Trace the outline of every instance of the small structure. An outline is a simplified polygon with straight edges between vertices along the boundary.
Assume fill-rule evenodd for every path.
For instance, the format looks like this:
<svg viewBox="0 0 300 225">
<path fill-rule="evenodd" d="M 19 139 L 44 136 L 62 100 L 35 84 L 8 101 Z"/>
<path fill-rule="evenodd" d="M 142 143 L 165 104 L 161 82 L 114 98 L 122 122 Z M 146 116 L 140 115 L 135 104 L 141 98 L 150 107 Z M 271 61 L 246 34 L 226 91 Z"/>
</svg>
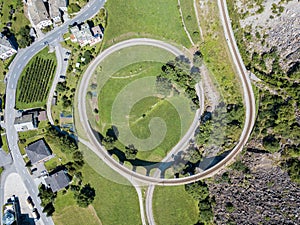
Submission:
<svg viewBox="0 0 300 225">
<path fill-rule="evenodd" d="M 44 179 L 49 188 L 50 187 L 53 193 L 54 193 L 68 186 L 70 182 L 70 179 L 66 172 L 63 170 L 61 170 L 51 175 Z"/>
<path fill-rule="evenodd" d="M 83 24 L 75 26 L 71 28 L 70 29 L 71 34 L 70 36 L 70 40 L 73 42 L 78 42 L 81 47 L 82 47 L 88 44 L 91 46 L 101 41 L 103 37 L 103 33 L 99 25 L 94 27 L 90 29 L 89 25 L 85 23 L 83 23 Z"/>
<path fill-rule="evenodd" d="M 3 215 L 2 222 L 3 225 L 16 225 L 21 224 L 18 222 L 19 218 L 19 212 L 18 214 L 19 208 L 19 203 L 17 199 L 17 197 L 13 196 L 6 201 L 8 202 L 3 205 L 2 214 Z"/>
<path fill-rule="evenodd" d="M 51 150 L 47 144 L 46 143 L 44 139 L 40 139 L 37 141 L 32 143 L 25 148 L 27 155 L 33 165 L 38 163 L 48 161 L 53 156 Z"/>
<path fill-rule="evenodd" d="M 9 39 L 1 33 L 0 34 L 0 59 L 4 60 L 10 57 L 16 53 L 17 53 L 16 47 L 15 47 Z"/>
</svg>

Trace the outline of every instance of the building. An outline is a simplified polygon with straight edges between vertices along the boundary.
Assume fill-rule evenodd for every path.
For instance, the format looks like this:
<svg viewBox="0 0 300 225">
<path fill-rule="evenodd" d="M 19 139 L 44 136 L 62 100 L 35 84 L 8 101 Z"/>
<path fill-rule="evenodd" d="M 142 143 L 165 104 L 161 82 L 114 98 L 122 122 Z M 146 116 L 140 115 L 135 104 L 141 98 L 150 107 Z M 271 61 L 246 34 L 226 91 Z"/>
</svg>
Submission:
<svg viewBox="0 0 300 225">
<path fill-rule="evenodd" d="M 15 117 L 14 126 L 17 132 L 30 130 L 38 128 L 37 127 L 37 121 L 34 116 L 34 114 L 26 114 L 16 118 Z"/>
<path fill-rule="evenodd" d="M 68 186 L 70 182 L 70 179 L 66 172 L 63 170 L 61 170 L 51 175 L 46 178 L 45 177 L 45 181 L 49 188 L 51 188 L 52 192 L 54 192 L 54 193 Z"/>
<path fill-rule="evenodd" d="M 35 129 L 39 126 L 38 125 L 39 121 L 42 121 L 47 120 L 46 114 L 46 110 L 34 109 L 33 110 L 29 110 L 24 112 L 21 112 L 19 116 L 15 118 L 14 125 L 15 128 L 17 132 L 30 130 Z"/>
<path fill-rule="evenodd" d="M 38 163 L 47 161 L 48 160 L 53 157 L 50 147 L 47 145 L 44 139 L 40 139 L 28 145 L 25 149 L 26 152 L 29 159 L 33 165 Z"/>
<path fill-rule="evenodd" d="M 75 26 L 69 29 L 71 33 L 70 38 L 72 42 L 78 42 L 81 47 L 82 47 L 88 44 L 91 46 L 101 41 L 103 37 L 103 33 L 100 27 L 101 26 L 96 26 L 90 29 L 89 25 L 85 23 L 84 24 Z"/>
<path fill-rule="evenodd" d="M 53 21 L 53 23 L 57 24 L 62 23 L 62 19 L 64 15 L 67 15 L 67 0 L 50 0 L 48 1 L 49 5 L 50 16 Z"/>
<path fill-rule="evenodd" d="M 93 38 L 93 36 L 90 29 L 88 24 L 83 24 L 79 27 L 80 26 L 75 26 L 71 28 L 71 32 L 73 35 L 73 36 L 71 35 L 71 41 L 76 42 L 78 42 L 81 47 L 82 47 L 90 43 Z"/>
<path fill-rule="evenodd" d="M 10 57 L 16 53 L 18 52 L 10 40 L 5 36 L 1 33 L 0 34 L 0 59 L 4 60 Z"/>
<path fill-rule="evenodd" d="M 103 33 L 101 28 L 98 24 L 98 26 L 96 26 L 92 28 L 91 27 L 92 33 L 94 38 L 90 44 L 91 46 L 101 41 L 103 37 Z"/>
<path fill-rule="evenodd" d="M 29 0 L 27 1 L 28 9 L 29 17 L 30 17 L 33 23 L 37 28 L 41 29 L 48 26 L 52 25 L 52 22 L 48 11 L 46 6 L 47 2 L 46 3 L 42 0 Z"/>
</svg>

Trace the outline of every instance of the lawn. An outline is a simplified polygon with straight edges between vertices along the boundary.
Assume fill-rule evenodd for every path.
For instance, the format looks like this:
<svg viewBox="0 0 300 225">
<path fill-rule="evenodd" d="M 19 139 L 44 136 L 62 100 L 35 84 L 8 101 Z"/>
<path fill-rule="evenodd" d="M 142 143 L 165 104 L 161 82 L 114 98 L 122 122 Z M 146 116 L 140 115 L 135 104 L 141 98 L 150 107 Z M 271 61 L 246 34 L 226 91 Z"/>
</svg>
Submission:
<svg viewBox="0 0 300 225">
<path fill-rule="evenodd" d="M 124 225 L 141 224 L 137 194 L 134 189 L 125 179 L 115 172 L 113 171 L 96 156 L 90 150 L 80 143 L 79 144 L 80 150 L 84 152 L 86 163 L 82 170 L 83 180 L 84 183 L 90 183 L 92 187 L 96 189 L 96 196 L 92 205 L 85 209 L 79 208 L 73 198 L 73 193 L 68 191 L 66 195 L 59 194 L 55 202 L 56 212 L 53 217 L 55 224 L 62 225 L 77 225 L 86 224 L 90 225 L 99 224 L 104 224 L 115 225 L 120 224 Z"/>
<path fill-rule="evenodd" d="M 9 153 L 9 148 L 8 147 L 6 134 L 2 135 L 1 136 L 2 146 L 0 146 L 5 152 Z M 0 133 L 1 135 L 1 131 Z"/>
<path fill-rule="evenodd" d="M 121 0 L 112 0 L 107 2 L 105 6 L 108 12 L 108 22 L 106 31 L 104 36 L 105 46 L 109 46 L 116 42 L 127 39 L 137 37 L 148 37 L 158 39 L 166 40 L 170 42 L 174 42 L 187 48 L 191 47 L 188 39 L 183 29 L 178 8 L 177 7 L 177 0 L 170 0 L 166 1 L 154 0 L 150 1 L 144 0 L 125 1 Z M 189 10 L 193 11 L 193 7 Z"/>
<path fill-rule="evenodd" d="M 47 99 L 49 90 L 51 86 L 55 71 L 56 65 L 56 58 L 55 53 L 49 53 L 49 48 L 45 48 L 42 50 L 31 59 L 22 72 L 18 83 L 16 108 L 21 109 L 25 109 L 39 107 L 44 107 Z"/>
<path fill-rule="evenodd" d="M 180 3 L 181 8 L 183 16 L 183 19 L 187 29 L 190 34 L 193 41 L 196 45 L 199 44 L 200 44 L 201 40 L 200 33 L 199 29 L 195 12 L 194 7 L 194 3 L 193 5 L 194 0 L 181 0 Z"/>
<path fill-rule="evenodd" d="M 184 186 L 177 186 L 175 187 L 155 187 L 153 199 L 153 212 L 155 221 L 157 225 L 169 225 L 180 224 L 191 225 L 195 224 L 198 220 L 198 205 L 197 207 L 198 202 L 196 201 L 185 191 Z"/>
<path fill-rule="evenodd" d="M 121 150 L 125 151 L 125 145 L 133 144 L 139 151 L 136 158 L 147 160 L 161 160 L 166 154 L 180 139 L 180 138 L 188 128 L 193 118 L 193 114 L 189 107 L 189 100 L 181 96 L 175 96 L 167 99 L 162 99 L 158 98 L 155 84 L 156 75 L 160 74 L 162 63 L 156 62 L 142 62 L 130 64 L 117 71 L 108 79 L 99 93 L 98 101 L 99 103 L 99 116 L 100 120 L 98 126 L 102 134 L 105 135 L 107 130 L 113 125 L 116 126 L 119 132 L 119 141 L 116 142 L 116 146 Z M 187 112 L 183 118 L 177 113 L 183 113 L 173 105 L 180 105 L 180 108 Z M 103 66 L 101 74 L 107 74 Z M 163 122 L 157 120 L 159 117 Z M 129 121 L 129 124 L 124 121 Z"/>
<path fill-rule="evenodd" d="M 220 19 L 219 10 L 217 5 L 217 1 L 209 1 L 205 3 L 205 9 L 199 10 L 199 14 L 204 38 L 204 42 L 200 46 L 200 51 L 202 52 L 204 61 L 210 72 L 214 81 L 217 85 L 220 92 L 225 102 L 229 103 L 233 103 L 242 102 L 241 92 L 242 92 L 239 78 L 236 74 L 236 70 L 233 63 L 223 32 L 223 28 Z M 198 7 L 200 7 L 198 3 Z"/>
<path fill-rule="evenodd" d="M 24 13 L 23 6 L 23 4 L 17 3 L 22 1 L 18 0 L 14 0 L 8 1 L 4 0 L 0 0 L 0 5 L 2 5 L 1 14 L 2 12 L 1 18 L 0 29 L 2 30 L 3 27 L 5 27 L 7 22 L 12 22 L 12 26 L 11 28 L 13 33 L 15 33 L 19 32 L 20 28 L 30 24 L 30 22 L 27 18 Z M 10 13 L 9 15 L 10 10 L 10 6 L 11 6 L 15 9 L 15 13 L 13 15 L 11 20 L 9 19 Z"/>
</svg>

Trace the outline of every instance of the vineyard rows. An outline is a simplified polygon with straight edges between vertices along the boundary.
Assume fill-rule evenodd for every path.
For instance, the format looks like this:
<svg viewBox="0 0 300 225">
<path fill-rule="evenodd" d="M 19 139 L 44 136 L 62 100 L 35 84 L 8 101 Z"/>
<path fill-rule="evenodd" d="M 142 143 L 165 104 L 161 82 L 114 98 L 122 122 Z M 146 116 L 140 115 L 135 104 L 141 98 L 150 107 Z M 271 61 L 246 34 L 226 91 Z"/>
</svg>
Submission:
<svg viewBox="0 0 300 225">
<path fill-rule="evenodd" d="M 20 93 L 18 97 L 18 101 L 25 103 L 42 102 L 46 99 L 48 92 L 48 83 L 50 82 L 53 75 L 55 71 L 55 65 L 54 60 L 50 59 L 45 59 L 37 57 L 30 66 L 26 68 L 25 74 L 21 77 L 19 89 Z"/>
</svg>

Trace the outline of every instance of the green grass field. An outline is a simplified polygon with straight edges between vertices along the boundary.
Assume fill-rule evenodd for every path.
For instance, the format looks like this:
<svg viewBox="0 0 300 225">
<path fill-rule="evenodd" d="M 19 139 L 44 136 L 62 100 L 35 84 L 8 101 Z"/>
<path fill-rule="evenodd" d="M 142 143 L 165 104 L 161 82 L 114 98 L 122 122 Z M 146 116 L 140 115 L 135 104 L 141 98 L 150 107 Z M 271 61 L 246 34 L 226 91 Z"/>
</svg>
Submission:
<svg viewBox="0 0 300 225">
<path fill-rule="evenodd" d="M 217 85 L 220 92 L 226 102 L 231 103 L 242 102 L 240 81 L 236 74 L 236 70 L 232 61 L 230 53 L 223 32 L 223 28 L 220 19 L 219 10 L 216 1 L 209 1 L 205 3 L 205 8 L 208 10 L 200 10 L 200 20 L 204 38 L 204 42 L 200 46 L 200 51 L 202 52 L 204 61 L 210 72 L 214 81 Z"/>
<path fill-rule="evenodd" d="M 177 186 L 175 187 L 155 187 L 154 195 L 153 200 L 153 212 L 156 224 L 159 225 L 172 225 L 176 224 L 180 225 L 182 224 L 187 225 L 191 225 L 195 224 L 198 220 L 198 209 L 197 202 L 185 191 L 184 186 Z"/>
<path fill-rule="evenodd" d="M 158 0 L 146 1 L 148 0 L 136 0 L 130 1 L 112 0 L 107 2 L 105 6 L 108 12 L 108 25 L 104 36 L 105 46 L 109 46 L 116 42 L 127 39 L 137 37 L 148 37 L 170 41 L 190 48 L 190 43 L 182 27 L 179 11 L 177 7 L 177 0 L 162 1 Z"/>
<path fill-rule="evenodd" d="M 39 107 L 43 107 L 45 106 L 49 90 L 51 86 L 55 71 L 56 65 L 56 58 L 55 53 L 49 53 L 48 47 L 43 49 L 31 59 L 24 69 L 19 79 L 17 91 L 17 97 L 16 108 L 21 109 L 25 109 Z M 45 60 L 41 65 L 37 64 L 38 60 Z"/>
<path fill-rule="evenodd" d="M 181 8 L 183 16 L 183 19 L 187 29 L 190 34 L 193 41 L 197 46 L 198 43 L 199 45 L 201 41 L 200 32 L 198 26 L 197 20 L 194 8 L 193 1 L 194 0 L 181 0 L 180 3 Z"/>
<path fill-rule="evenodd" d="M 139 98 L 139 93 L 143 93 L 148 87 L 150 90 L 152 85 L 155 89 L 155 76 L 160 74 L 162 63 L 144 62 L 143 63 L 133 64 L 126 67 L 120 70 L 111 77 L 105 84 L 101 90 L 98 97 L 99 105 L 99 113 L 100 121 L 99 125 L 101 133 L 105 135 L 107 129 L 114 125 L 120 130 L 126 129 L 127 125 L 123 126 L 124 122 L 123 115 L 128 115 L 130 130 L 136 138 L 145 139 L 152 137 L 155 141 L 160 140 L 163 142 L 157 144 L 151 151 L 139 151 L 136 158 L 147 160 L 161 160 L 166 154 L 179 140 L 190 124 L 193 118 L 193 114 L 189 108 L 189 100 L 181 96 L 172 97 L 174 101 L 164 100 L 147 93 L 140 99 L 136 101 L 131 99 Z M 158 117 L 162 119 L 166 125 L 166 131 L 165 136 L 160 139 L 161 123 L 154 125 L 151 131 L 151 120 Z M 179 104 L 175 102 L 185 102 L 179 107 L 186 109 L 189 114 L 185 114 L 185 118 L 181 120 L 176 109 L 171 103 Z M 130 132 L 123 132 L 123 137 L 121 133 L 121 141 L 126 140 L 130 145 L 129 140 L 133 140 L 130 135 Z M 119 149 L 125 151 L 125 143 L 116 142 L 116 145 Z M 139 146 L 134 145 L 140 150 L 147 150 L 148 145 L 143 143 Z M 151 147 L 153 142 L 149 141 Z M 153 93 L 151 89 L 148 93 Z M 187 126 L 182 127 L 182 124 Z"/>
<path fill-rule="evenodd" d="M 80 224 L 97 225 L 105 224 L 114 225 L 123 224 L 125 225 L 140 224 L 140 218 L 138 201 L 136 193 L 133 187 L 115 183 L 106 179 L 93 170 L 89 165 L 84 165 L 82 172 L 84 179 L 84 183 L 89 183 L 95 188 L 96 194 L 94 202 L 87 208 L 81 208 L 77 206 L 73 196 L 73 192 L 68 192 L 65 196 L 59 193 L 55 203 L 56 212 L 53 217 L 54 223 L 60 225 L 82 225 Z M 117 173 L 115 176 L 119 176 Z"/>
<path fill-rule="evenodd" d="M 2 135 L 1 136 L 2 146 L 1 147 L 5 152 L 9 153 L 9 148 L 8 147 L 6 134 Z M 0 133 L 1 135 L 1 131 Z"/>
</svg>

